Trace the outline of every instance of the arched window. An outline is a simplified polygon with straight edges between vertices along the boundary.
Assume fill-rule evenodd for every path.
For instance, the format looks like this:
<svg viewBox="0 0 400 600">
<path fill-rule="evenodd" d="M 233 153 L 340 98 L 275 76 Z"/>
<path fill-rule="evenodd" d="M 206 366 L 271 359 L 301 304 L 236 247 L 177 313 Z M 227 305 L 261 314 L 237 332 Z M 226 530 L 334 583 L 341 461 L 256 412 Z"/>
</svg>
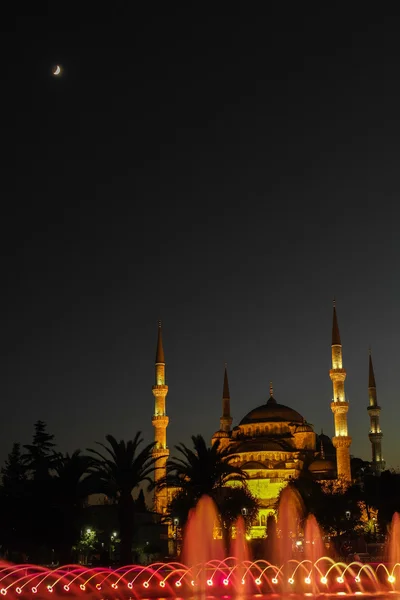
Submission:
<svg viewBox="0 0 400 600">
<path fill-rule="evenodd" d="M 265 526 L 266 524 L 266 516 L 267 515 L 263 514 L 261 516 L 261 526 Z"/>
</svg>

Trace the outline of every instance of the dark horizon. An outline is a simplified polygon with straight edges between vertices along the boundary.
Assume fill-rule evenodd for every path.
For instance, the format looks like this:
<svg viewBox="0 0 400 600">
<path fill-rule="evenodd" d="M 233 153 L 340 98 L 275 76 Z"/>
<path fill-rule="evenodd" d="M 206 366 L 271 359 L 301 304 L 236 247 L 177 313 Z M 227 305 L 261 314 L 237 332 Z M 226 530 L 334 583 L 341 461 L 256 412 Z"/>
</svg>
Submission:
<svg viewBox="0 0 400 600">
<path fill-rule="evenodd" d="M 266 14 L 164 8 L 149 15 L 118 3 L 113 11 L 54 2 L 43 14 L 19 15 L 7 37 L 17 49 L 10 59 L 9 88 L 16 92 L 15 119 L 5 123 L 16 150 L 16 186 L 7 193 L 3 221 L 3 290 L 1 314 L 3 433 L 0 445 L 0 460 L 4 460 L 13 442 L 30 443 L 35 420 L 45 419 L 61 450 L 85 449 L 108 433 L 127 439 L 142 429 L 146 442 L 152 440 L 154 362 L 158 319 L 162 319 L 167 370 L 168 444 L 189 443 L 191 434 L 202 433 L 208 441 L 220 425 L 224 362 L 228 364 L 233 425 L 267 398 L 271 379 L 277 401 L 296 409 L 320 432 L 333 436 L 332 386 L 329 378 L 332 304 L 335 295 L 343 349 L 352 454 L 370 460 L 368 401 L 368 349 L 372 348 L 387 467 L 399 469 L 400 457 L 396 437 L 400 414 L 397 387 L 400 288 L 397 273 L 400 260 L 398 155 L 400 82 L 399 17 L 386 10 L 333 12 L 324 6 L 315 11 L 296 6 L 290 13 L 271 6 Z M 65 69 L 58 79 L 50 74 L 55 63 Z"/>
</svg>

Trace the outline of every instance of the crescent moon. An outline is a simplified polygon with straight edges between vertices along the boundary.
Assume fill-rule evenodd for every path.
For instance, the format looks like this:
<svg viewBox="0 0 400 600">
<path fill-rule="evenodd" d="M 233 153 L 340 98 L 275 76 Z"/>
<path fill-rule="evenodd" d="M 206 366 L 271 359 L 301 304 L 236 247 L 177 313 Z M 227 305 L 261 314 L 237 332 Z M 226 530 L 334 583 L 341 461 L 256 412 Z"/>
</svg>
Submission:
<svg viewBox="0 0 400 600">
<path fill-rule="evenodd" d="M 61 69 L 59 65 L 57 65 L 54 70 L 53 73 L 55 75 L 59 75 L 61 71 Z"/>
</svg>

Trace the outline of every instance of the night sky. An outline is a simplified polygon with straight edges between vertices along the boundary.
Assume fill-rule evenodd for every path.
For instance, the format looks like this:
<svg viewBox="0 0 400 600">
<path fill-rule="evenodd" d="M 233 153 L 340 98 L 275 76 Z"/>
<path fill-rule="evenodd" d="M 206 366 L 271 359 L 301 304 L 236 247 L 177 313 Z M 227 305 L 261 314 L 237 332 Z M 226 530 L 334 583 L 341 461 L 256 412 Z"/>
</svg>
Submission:
<svg viewBox="0 0 400 600">
<path fill-rule="evenodd" d="M 372 348 L 381 414 L 384 456 L 390 468 L 400 466 L 398 431 L 400 420 L 399 370 L 400 158 L 400 18 L 374 5 L 374 11 L 350 14 L 344 4 L 326 6 L 315 12 L 302 3 L 262 3 L 270 12 L 208 10 L 208 4 L 146 4 L 148 11 L 136 11 L 133 3 L 81 3 L 52 1 L 50 10 L 18 16 L 4 39 L 10 48 L 3 92 L 11 107 L 3 125 L 11 154 L 16 149 L 12 188 L 4 190 L 2 206 L 1 407 L 0 460 L 4 460 L 13 442 L 30 443 L 35 420 L 44 419 L 62 451 L 88 448 L 109 433 L 128 440 L 140 429 L 148 443 L 152 440 L 154 365 L 158 319 L 162 319 L 167 369 L 168 442 L 170 447 L 200 432 L 208 439 L 219 427 L 224 365 L 227 361 L 234 423 L 268 398 L 269 380 L 273 381 L 276 400 L 297 410 L 319 431 L 332 435 L 330 360 L 332 300 L 335 295 L 344 354 L 352 454 L 370 460 L 368 401 L 368 347 Z M 58 79 L 50 73 L 56 63 L 65 69 Z"/>
</svg>

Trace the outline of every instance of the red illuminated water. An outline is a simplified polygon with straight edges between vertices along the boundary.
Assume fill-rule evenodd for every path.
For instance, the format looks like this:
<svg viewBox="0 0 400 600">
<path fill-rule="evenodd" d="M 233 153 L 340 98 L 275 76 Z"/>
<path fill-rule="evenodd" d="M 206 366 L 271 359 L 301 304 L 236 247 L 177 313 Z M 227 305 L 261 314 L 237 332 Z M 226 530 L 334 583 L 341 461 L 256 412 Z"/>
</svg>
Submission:
<svg viewBox="0 0 400 600">
<path fill-rule="evenodd" d="M 317 523 L 311 516 L 306 522 L 303 541 L 304 549 L 302 553 L 297 552 L 293 534 L 300 527 L 301 505 L 290 494 L 282 494 L 282 502 L 278 512 L 278 529 L 276 555 L 279 559 L 270 562 L 264 559 L 251 560 L 242 519 L 236 524 L 236 534 L 231 544 L 231 556 L 222 559 L 222 541 L 214 539 L 218 517 L 214 505 L 209 498 L 202 499 L 197 508 L 190 516 L 183 543 L 183 562 L 155 563 L 148 566 L 134 565 L 117 569 L 100 568 L 88 568 L 81 565 L 69 565 L 53 569 L 31 565 L 13 565 L 0 562 L 0 594 L 14 600 L 19 597 L 29 599 L 62 598 L 100 600 L 123 600 L 143 598 L 190 598 L 199 593 L 203 596 L 230 596 L 279 594 L 282 599 L 289 594 L 313 596 L 320 595 L 369 595 L 400 598 L 400 517 L 397 513 L 393 518 L 389 546 L 390 562 L 369 565 L 356 562 L 345 564 L 324 555 L 325 550 Z"/>
</svg>

